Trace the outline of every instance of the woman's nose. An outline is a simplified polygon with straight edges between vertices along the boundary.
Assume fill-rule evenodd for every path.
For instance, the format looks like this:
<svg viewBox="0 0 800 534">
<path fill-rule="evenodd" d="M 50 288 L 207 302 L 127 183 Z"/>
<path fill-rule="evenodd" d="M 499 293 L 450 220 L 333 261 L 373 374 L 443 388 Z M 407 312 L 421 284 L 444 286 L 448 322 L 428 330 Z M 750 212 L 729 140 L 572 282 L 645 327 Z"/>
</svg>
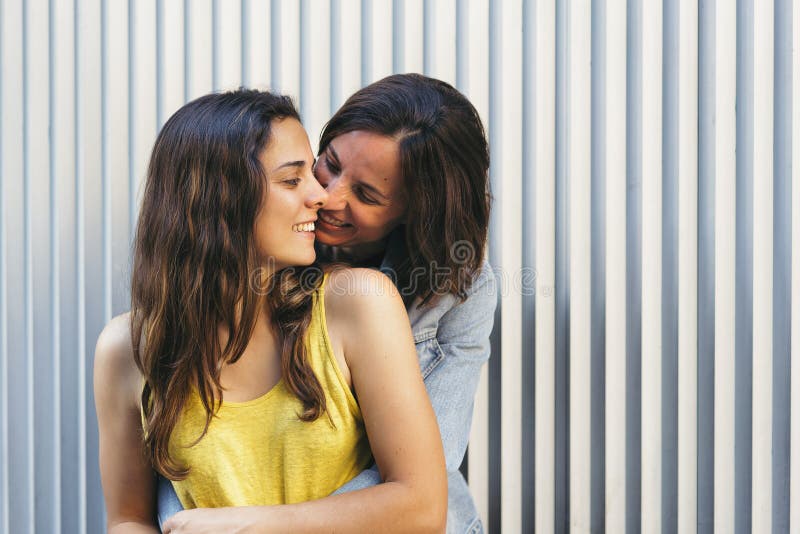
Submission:
<svg viewBox="0 0 800 534">
<path fill-rule="evenodd" d="M 321 208 L 327 204 L 329 197 L 329 195 L 325 188 L 322 187 L 316 180 L 312 180 L 314 185 L 307 199 L 306 203 L 309 207 L 316 208 Z"/>
<path fill-rule="evenodd" d="M 347 189 L 341 178 L 334 178 L 329 181 L 326 186 L 326 190 L 329 196 L 326 205 L 326 209 L 335 210 L 343 209 L 346 204 Z"/>
</svg>

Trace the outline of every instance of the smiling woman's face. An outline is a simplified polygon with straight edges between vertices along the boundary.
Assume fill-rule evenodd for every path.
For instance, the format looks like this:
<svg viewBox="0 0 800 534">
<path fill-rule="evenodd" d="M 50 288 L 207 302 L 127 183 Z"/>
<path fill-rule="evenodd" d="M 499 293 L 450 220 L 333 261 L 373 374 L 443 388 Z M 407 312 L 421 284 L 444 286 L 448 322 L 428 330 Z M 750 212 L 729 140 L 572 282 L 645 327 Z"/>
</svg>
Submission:
<svg viewBox="0 0 800 534">
<path fill-rule="evenodd" d="M 300 123 L 292 118 L 272 121 L 270 141 L 260 158 L 268 181 L 262 206 L 254 224 L 255 239 L 262 261 L 271 261 L 276 269 L 297 265 L 308 265 L 315 260 L 314 239 L 314 223 L 317 218 L 317 210 L 326 202 L 327 194 L 312 174 L 313 156 L 306 132 Z"/>
<path fill-rule="evenodd" d="M 325 245 L 357 247 L 373 245 L 382 241 L 404 219 L 407 205 L 407 197 L 400 170 L 399 147 L 395 139 L 366 131 L 352 131 L 334 138 L 319 156 L 315 169 L 317 180 L 327 190 L 329 197 L 324 209 L 320 210 L 316 228 L 316 238 Z"/>
</svg>

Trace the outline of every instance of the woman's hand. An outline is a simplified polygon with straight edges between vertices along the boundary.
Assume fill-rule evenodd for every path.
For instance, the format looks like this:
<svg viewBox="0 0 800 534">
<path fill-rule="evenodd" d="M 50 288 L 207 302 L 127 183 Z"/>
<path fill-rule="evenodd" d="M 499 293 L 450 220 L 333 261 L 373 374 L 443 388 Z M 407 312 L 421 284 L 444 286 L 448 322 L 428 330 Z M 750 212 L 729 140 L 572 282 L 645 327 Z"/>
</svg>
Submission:
<svg viewBox="0 0 800 534">
<path fill-rule="evenodd" d="M 267 528 L 264 522 L 268 516 L 269 507 L 227 507 L 225 508 L 199 508 L 180 511 L 168 519 L 162 526 L 162 533 L 167 534 L 204 534 L 266 532 Z M 260 524 L 264 528 L 259 528 Z"/>
</svg>

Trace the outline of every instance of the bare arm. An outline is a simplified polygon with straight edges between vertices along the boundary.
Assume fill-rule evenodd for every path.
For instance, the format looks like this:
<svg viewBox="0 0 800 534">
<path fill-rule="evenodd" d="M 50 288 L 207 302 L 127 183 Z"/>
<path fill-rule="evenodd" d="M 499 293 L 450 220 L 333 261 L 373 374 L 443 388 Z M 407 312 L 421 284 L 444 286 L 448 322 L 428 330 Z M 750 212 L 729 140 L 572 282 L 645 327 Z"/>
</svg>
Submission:
<svg viewBox="0 0 800 534">
<path fill-rule="evenodd" d="M 467 299 L 461 302 L 451 297 L 454 303 L 438 320 L 437 337 L 418 342 L 416 347 L 422 368 L 424 382 L 440 428 L 448 473 L 457 473 L 465 455 L 472 418 L 474 399 L 481 371 L 490 354 L 489 337 L 492 329 L 497 298 L 496 282 L 490 265 L 486 262 L 468 292 Z M 335 494 L 365 488 L 382 482 L 373 465 L 338 489 Z M 432 353 L 440 354 L 439 358 L 432 357 Z M 421 313 L 436 313 L 434 310 Z M 433 359 L 435 364 L 428 363 Z"/>
<path fill-rule="evenodd" d="M 384 482 L 369 488 L 299 504 L 215 510 L 210 509 L 181 511 L 164 524 L 164 532 L 208 532 L 235 527 L 254 532 L 442 532 L 445 526 L 447 503 L 447 484 L 443 452 L 437 424 L 421 378 L 410 328 L 404 306 L 390 280 L 380 273 L 365 269 L 356 269 L 332 274 L 326 295 L 329 331 L 340 340 L 347 366 L 362 412 L 371 448 Z M 355 290 L 338 293 L 329 289 L 337 286 L 334 276 L 349 276 Z"/>
<path fill-rule="evenodd" d="M 99 432 L 99 449 L 100 471 L 107 512 L 107 531 L 112 534 L 133 533 L 159 533 L 155 520 L 155 476 L 144 456 L 142 449 L 142 426 L 138 403 L 138 389 L 141 378 L 133 360 L 128 315 L 123 315 L 114 319 L 105 327 L 98 340 L 95 352 L 94 373 L 94 390 Z"/>
</svg>

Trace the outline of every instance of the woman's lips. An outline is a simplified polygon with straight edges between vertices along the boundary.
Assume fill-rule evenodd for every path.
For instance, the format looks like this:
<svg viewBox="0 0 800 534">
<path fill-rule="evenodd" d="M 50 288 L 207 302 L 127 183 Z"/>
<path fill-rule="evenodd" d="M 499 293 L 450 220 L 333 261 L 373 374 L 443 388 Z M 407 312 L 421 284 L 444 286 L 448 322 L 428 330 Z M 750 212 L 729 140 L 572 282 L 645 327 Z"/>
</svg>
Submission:
<svg viewBox="0 0 800 534">
<path fill-rule="evenodd" d="M 333 234 L 343 232 L 347 232 L 351 231 L 353 227 L 351 225 L 347 225 L 343 227 L 334 225 L 327 222 L 321 219 L 320 218 L 316 225 L 316 230 L 319 231 L 321 230 L 330 234 Z"/>
<path fill-rule="evenodd" d="M 325 224 L 325 226 L 338 230 L 344 228 L 352 227 L 352 225 L 343 221 L 324 212 L 320 211 L 318 214 L 318 222 L 321 222 Z"/>
</svg>

